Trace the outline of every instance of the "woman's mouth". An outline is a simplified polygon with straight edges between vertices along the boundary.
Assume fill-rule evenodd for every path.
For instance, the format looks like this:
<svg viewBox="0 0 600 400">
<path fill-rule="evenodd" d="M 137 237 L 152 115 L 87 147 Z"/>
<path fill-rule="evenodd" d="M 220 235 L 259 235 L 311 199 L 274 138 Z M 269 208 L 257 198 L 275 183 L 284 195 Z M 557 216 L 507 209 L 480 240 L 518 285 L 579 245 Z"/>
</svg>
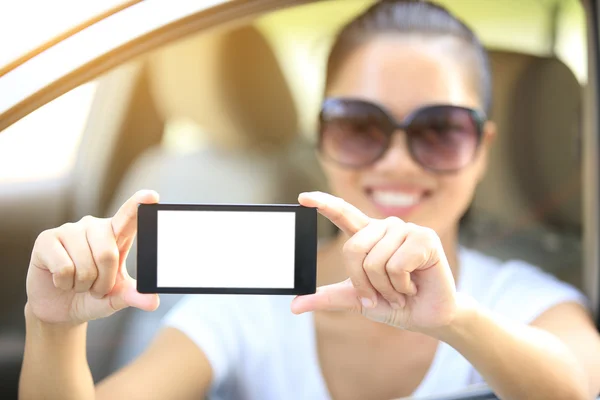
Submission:
<svg viewBox="0 0 600 400">
<path fill-rule="evenodd" d="M 401 218 L 405 218 L 414 212 L 430 194 L 429 191 L 422 189 L 374 189 L 367 189 L 367 194 L 376 208 L 383 214 L 387 216 L 396 216 Z"/>
</svg>

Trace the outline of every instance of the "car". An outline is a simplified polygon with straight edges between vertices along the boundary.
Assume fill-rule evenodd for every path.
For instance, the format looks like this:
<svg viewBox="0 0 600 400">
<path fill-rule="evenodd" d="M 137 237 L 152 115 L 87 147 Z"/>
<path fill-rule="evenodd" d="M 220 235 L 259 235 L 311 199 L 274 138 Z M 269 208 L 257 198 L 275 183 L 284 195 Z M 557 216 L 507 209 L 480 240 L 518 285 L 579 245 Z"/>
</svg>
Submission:
<svg viewBox="0 0 600 400">
<path fill-rule="evenodd" d="M 19 22 L 2 29 L 15 36 L 10 49 L 0 45 L 0 124 L 0 270 L 0 384 L 2 393 L 16 396 L 24 343 L 25 276 L 34 239 L 42 230 L 89 215 L 108 215 L 137 188 L 151 187 L 161 193 L 163 201 L 277 203 L 294 202 L 299 191 L 327 188 L 314 154 L 315 123 L 322 90 L 325 56 L 335 30 L 346 20 L 370 4 L 372 0 L 179 0 L 113 1 L 92 5 L 66 3 L 67 10 L 51 9 L 74 18 L 43 33 L 48 36 L 19 45 Z M 483 2 L 444 0 L 444 4 L 473 26 L 490 52 L 494 79 L 493 117 L 501 132 L 490 162 L 490 169 L 461 228 L 462 242 L 497 257 L 517 256 L 542 267 L 583 290 L 590 299 L 597 322 L 600 303 L 600 220 L 599 29 L 600 3 L 595 0 L 558 0 Z M 139 354 L 156 332 L 159 320 L 180 297 L 164 296 L 160 310 L 152 314 L 129 310 L 89 325 L 88 356 L 95 381 L 101 379 Z M 486 387 L 477 387 L 439 397 L 445 399 L 481 399 L 496 398 Z M 321 218 L 318 231 L 323 240 L 333 234 L 333 227 Z M 128 267 L 135 277 L 135 257 L 129 256 Z"/>
</svg>

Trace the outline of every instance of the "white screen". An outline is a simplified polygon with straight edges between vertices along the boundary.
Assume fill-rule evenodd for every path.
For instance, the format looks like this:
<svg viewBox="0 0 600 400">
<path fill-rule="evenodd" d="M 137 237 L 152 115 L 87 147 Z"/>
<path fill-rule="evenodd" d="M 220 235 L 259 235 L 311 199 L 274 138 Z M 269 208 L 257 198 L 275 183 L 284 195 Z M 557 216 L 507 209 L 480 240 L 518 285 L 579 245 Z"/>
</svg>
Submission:
<svg viewBox="0 0 600 400">
<path fill-rule="evenodd" d="M 294 288 L 295 230 L 295 212 L 201 211 L 184 211 L 158 210 L 157 215 L 157 287 L 181 287 L 262 288 Z"/>
</svg>

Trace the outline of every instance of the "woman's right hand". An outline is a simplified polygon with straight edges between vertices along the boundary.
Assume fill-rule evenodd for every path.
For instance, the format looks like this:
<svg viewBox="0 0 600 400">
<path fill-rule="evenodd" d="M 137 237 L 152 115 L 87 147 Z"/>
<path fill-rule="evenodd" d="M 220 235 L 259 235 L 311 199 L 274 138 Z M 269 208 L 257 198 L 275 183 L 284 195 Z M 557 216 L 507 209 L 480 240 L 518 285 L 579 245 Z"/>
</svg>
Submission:
<svg viewBox="0 0 600 400">
<path fill-rule="evenodd" d="M 41 232 L 35 243 L 28 271 L 27 282 L 28 308 L 39 320 L 49 323 L 79 324 L 91 320 L 106 317 L 130 305 L 147 311 L 154 311 L 159 306 L 159 299 L 157 294 L 139 294 L 136 289 L 136 281 L 130 277 L 125 266 L 125 261 L 137 231 L 137 208 L 139 204 L 150 204 L 158 202 L 158 193 L 151 191 L 139 191 L 123 204 L 114 217 L 102 219 L 86 216 L 76 223 L 68 223 L 56 228 Z"/>
</svg>

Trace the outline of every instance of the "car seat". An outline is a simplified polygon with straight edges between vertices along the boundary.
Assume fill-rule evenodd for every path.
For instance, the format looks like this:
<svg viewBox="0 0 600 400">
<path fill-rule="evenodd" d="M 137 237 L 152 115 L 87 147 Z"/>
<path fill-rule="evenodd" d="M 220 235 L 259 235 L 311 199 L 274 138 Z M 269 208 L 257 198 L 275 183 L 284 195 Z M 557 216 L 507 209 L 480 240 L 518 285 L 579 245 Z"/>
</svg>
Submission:
<svg viewBox="0 0 600 400">
<path fill-rule="evenodd" d="M 313 147 L 296 135 L 296 109 L 284 77 L 274 56 L 262 35 L 250 25 L 229 30 L 198 35 L 160 50 L 150 56 L 148 62 L 153 98 L 162 117 L 174 126 L 184 127 L 173 133 L 167 127 L 163 145 L 150 148 L 135 161 L 122 181 L 114 197 L 111 213 L 136 190 L 149 187 L 161 193 L 161 202 L 197 203 L 297 203 L 297 195 L 304 190 L 324 189 L 324 179 L 317 166 Z M 88 358 L 95 380 L 99 380 L 136 357 L 149 343 L 159 327 L 161 318 L 182 297 L 178 295 L 162 295 L 160 309 L 152 313 L 131 309 L 124 310 L 107 319 L 90 322 L 88 333 Z M 135 243 L 127 262 L 128 271 L 135 277 Z M 320 236 L 326 236 L 331 230 L 320 220 Z M 188 139 L 191 134 L 202 138 L 196 141 Z"/>
<path fill-rule="evenodd" d="M 581 244 L 582 208 L 581 169 L 579 151 L 582 88 L 570 69 L 556 58 L 496 51 L 490 53 L 493 76 L 493 104 L 490 117 L 498 126 L 497 140 L 491 150 L 487 175 L 479 186 L 471 209 L 462 231 L 463 243 L 502 259 L 520 258 L 539 266 L 576 285 L 581 286 L 582 248 Z"/>
</svg>

